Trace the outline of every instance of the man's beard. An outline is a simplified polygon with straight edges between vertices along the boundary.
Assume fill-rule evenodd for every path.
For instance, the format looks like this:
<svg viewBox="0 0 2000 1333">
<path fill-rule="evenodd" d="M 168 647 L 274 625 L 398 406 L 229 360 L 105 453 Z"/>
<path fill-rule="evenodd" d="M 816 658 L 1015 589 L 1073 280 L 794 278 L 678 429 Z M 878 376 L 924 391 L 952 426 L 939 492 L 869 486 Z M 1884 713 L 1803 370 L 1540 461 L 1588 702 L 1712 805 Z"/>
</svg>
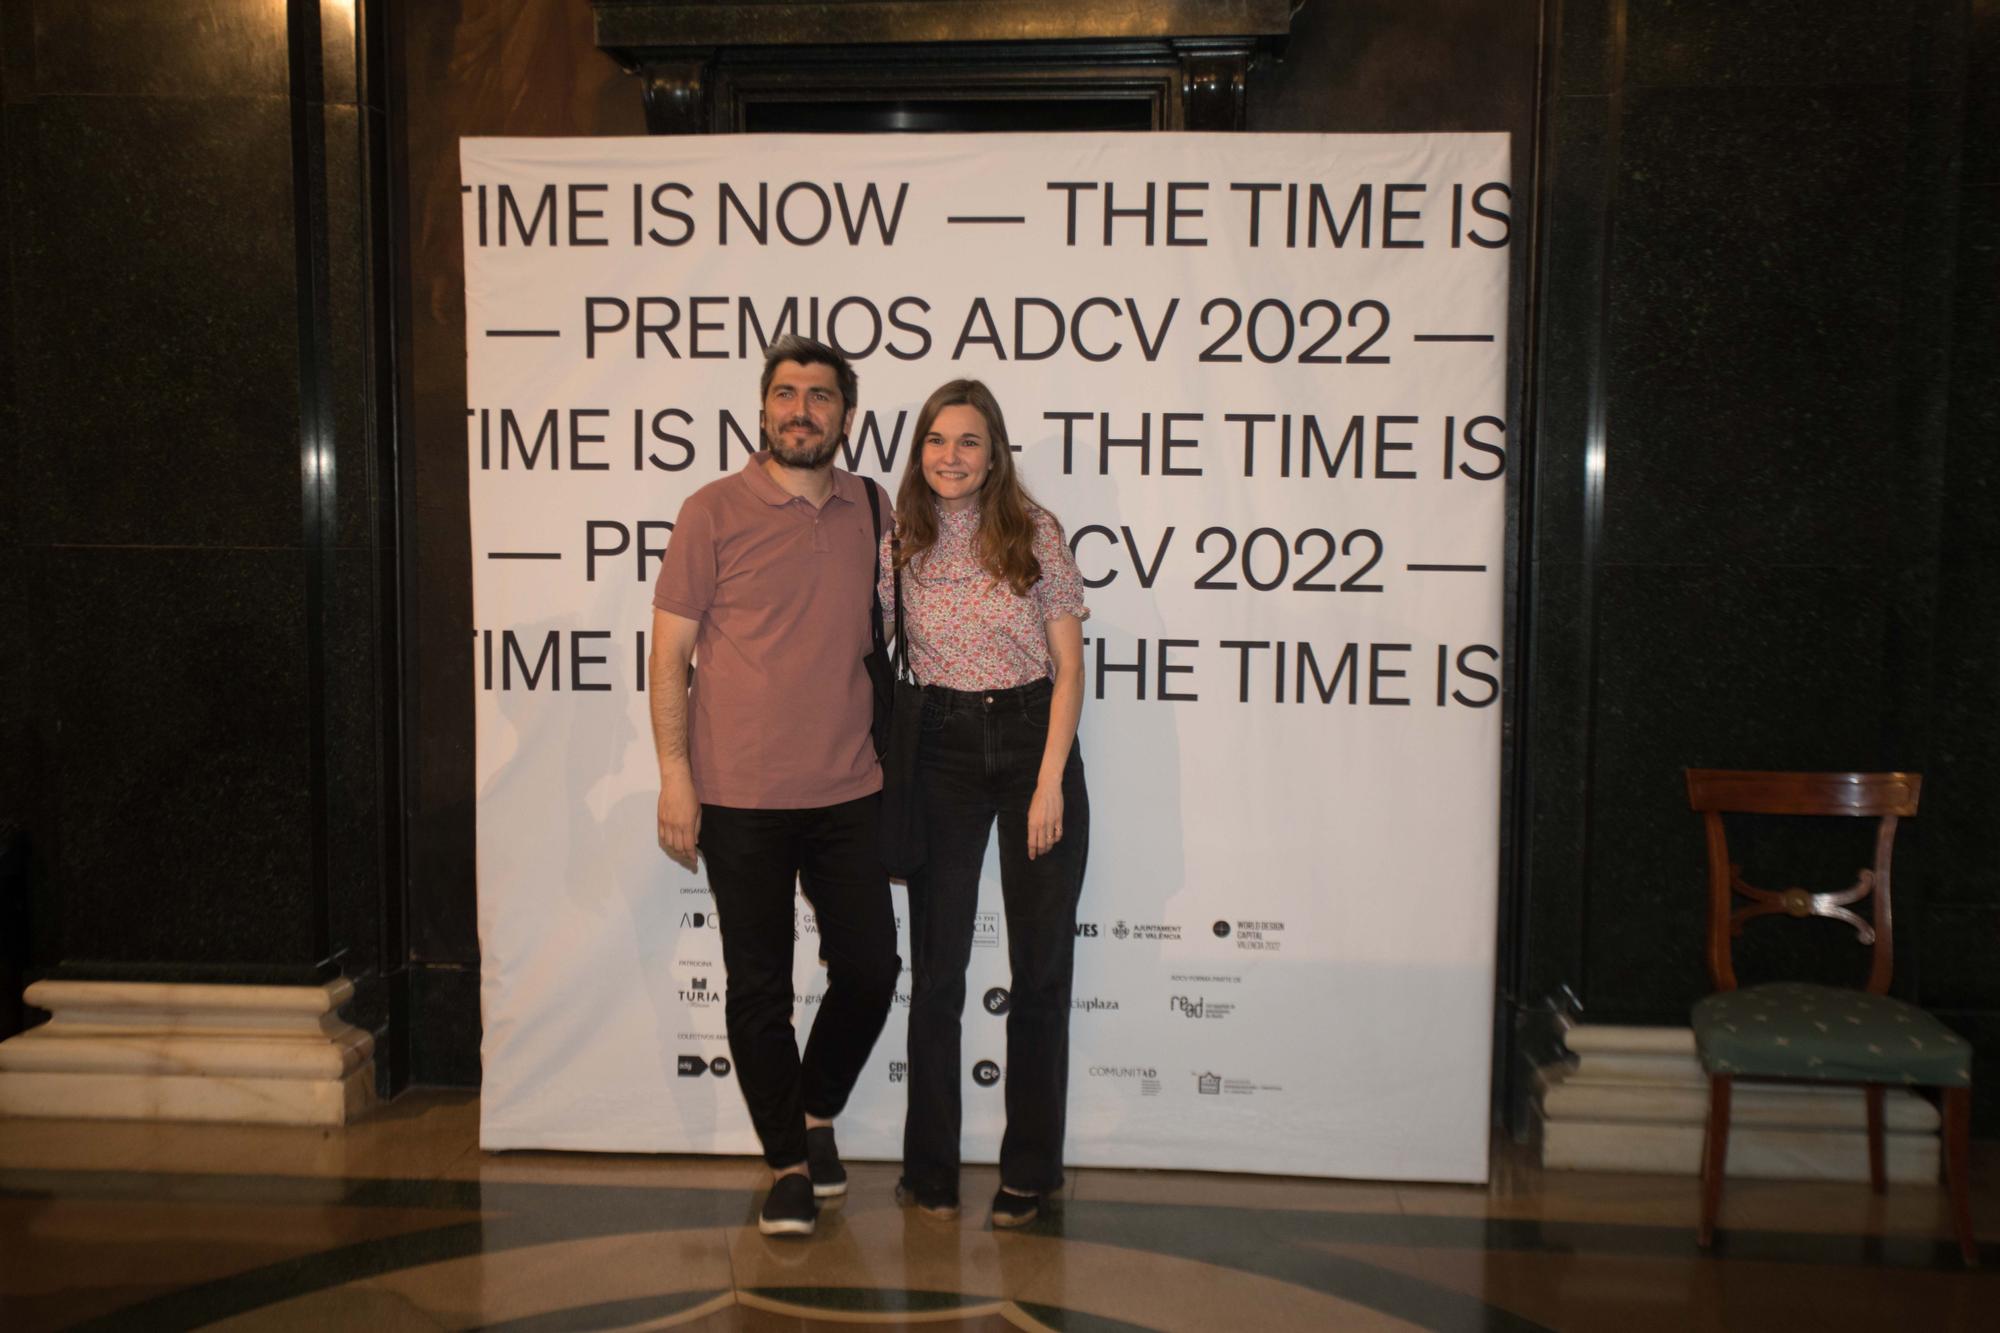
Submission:
<svg viewBox="0 0 2000 1333">
<path fill-rule="evenodd" d="M 774 459 L 783 466 L 801 470 L 816 470 L 826 465 L 838 451 L 841 442 L 839 437 L 830 435 L 816 445 L 788 445 L 782 440 L 782 426 L 779 435 L 774 435 L 767 429 L 764 433 L 764 442 Z"/>
</svg>

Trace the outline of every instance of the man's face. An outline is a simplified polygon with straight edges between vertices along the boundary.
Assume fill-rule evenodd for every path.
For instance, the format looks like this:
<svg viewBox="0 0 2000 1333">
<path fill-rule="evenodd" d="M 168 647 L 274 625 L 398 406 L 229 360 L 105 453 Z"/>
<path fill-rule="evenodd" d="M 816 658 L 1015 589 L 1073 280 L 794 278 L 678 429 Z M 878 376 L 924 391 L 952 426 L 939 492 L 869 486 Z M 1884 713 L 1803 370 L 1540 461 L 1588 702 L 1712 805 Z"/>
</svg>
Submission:
<svg viewBox="0 0 2000 1333">
<path fill-rule="evenodd" d="M 778 462 L 788 467 L 813 470 L 829 463 L 852 424 L 853 406 L 843 402 L 833 366 L 782 361 L 775 369 L 762 406 L 761 423 L 765 441 Z"/>
</svg>

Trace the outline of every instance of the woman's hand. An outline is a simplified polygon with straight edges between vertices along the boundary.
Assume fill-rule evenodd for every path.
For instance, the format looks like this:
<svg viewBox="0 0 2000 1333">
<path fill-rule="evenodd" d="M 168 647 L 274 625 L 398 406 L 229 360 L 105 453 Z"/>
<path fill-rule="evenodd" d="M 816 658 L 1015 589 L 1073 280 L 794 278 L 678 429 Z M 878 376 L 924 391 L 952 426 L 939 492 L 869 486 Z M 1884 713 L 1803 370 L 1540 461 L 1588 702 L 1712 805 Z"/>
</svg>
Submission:
<svg viewBox="0 0 2000 1333">
<path fill-rule="evenodd" d="M 1062 837 L 1063 801 L 1060 785 L 1041 782 L 1037 786 L 1032 798 L 1027 816 L 1028 854 L 1031 860 L 1050 851 Z"/>
</svg>

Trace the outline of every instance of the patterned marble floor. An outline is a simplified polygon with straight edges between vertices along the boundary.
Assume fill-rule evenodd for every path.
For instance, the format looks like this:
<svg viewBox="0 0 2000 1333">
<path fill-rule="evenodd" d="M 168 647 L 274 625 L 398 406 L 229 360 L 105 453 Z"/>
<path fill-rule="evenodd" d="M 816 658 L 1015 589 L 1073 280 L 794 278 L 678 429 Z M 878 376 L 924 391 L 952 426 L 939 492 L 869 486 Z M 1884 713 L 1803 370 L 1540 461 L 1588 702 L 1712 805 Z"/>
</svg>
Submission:
<svg viewBox="0 0 2000 1333">
<path fill-rule="evenodd" d="M 766 1240 L 753 1225 L 764 1173 L 747 1159 L 480 1153 L 473 1097 L 418 1092 L 344 1131 L 0 1120 L 0 1329 L 434 1330 L 848 1330 L 921 1324 L 933 1330 L 1687 1330 L 1970 1330 L 2000 1328 L 2000 1152 L 1981 1152 L 1975 1170 L 1984 1269 L 1968 1274 L 1956 1262 L 1939 1191 L 1899 1186 L 1879 1200 L 1858 1186 L 1732 1181 L 1715 1256 L 1694 1250 L 1695 1182 L 1681 1178 L 1543 1173 L 1519 1150 L 1502 1152 L 1488 1188 L 1416 1186 L 1155 1172 L 1078 1170 L 1053 1213 L 1022 1233 L 995 1233 L 976 1210 L 946 1224 L 895 1207 L 892 1166 L 853 1163 L 850 1195 L 808 1242 Z M 968 1171 L 967 1201 L 991 1196 L 992 1171 Z"/>
</svg>

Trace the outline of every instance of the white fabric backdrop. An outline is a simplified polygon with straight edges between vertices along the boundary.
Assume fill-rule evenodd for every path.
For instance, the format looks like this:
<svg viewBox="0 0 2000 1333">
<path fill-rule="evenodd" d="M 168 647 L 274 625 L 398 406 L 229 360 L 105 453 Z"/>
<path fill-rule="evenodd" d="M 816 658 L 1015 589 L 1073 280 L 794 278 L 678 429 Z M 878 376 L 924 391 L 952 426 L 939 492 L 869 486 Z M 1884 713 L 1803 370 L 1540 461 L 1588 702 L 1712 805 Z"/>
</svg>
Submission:
<svg viewBox="0 0 2000 1333">
<path fill-rule="evenodd" d="M 485 1147 L 754 1152 L 723 1034 L 721 956 L 704 881 L 665 860 L 653 840 L 657 779 L 643 692 L 643 636 L 658 551 L 685 495 L 741 464 L 754 437 L 761 347 L 784 319 L 843 346 L 861 374 L 856 470 L 884 477 L 907 456 L 915 408 L 945 378 L 985 378 L 1004 406 L 1026 484 L 1065 522 L 1091 590 L 1082 746 L 1093 796 L 1092 848 L 1078 931 L 1068 1155 L 1071 1162 L 1457 1181 L 1485 1178 L 1496 884 L 1509 161 L 1505 136 L 1156 135 L 664 138 L 464 141 L 470 468 L 474 558 Z M 993 1161 L 1001 1128 L 1006 930 L 990 851 L 965 1024 L 967 1159 Z M 841 1125 L 848 1156 L 895 1158 L 899 1145 L 908 980 Z M 823 983 L 801 901 L 798 1017 L 809 1023 Z"/>
</svg>

